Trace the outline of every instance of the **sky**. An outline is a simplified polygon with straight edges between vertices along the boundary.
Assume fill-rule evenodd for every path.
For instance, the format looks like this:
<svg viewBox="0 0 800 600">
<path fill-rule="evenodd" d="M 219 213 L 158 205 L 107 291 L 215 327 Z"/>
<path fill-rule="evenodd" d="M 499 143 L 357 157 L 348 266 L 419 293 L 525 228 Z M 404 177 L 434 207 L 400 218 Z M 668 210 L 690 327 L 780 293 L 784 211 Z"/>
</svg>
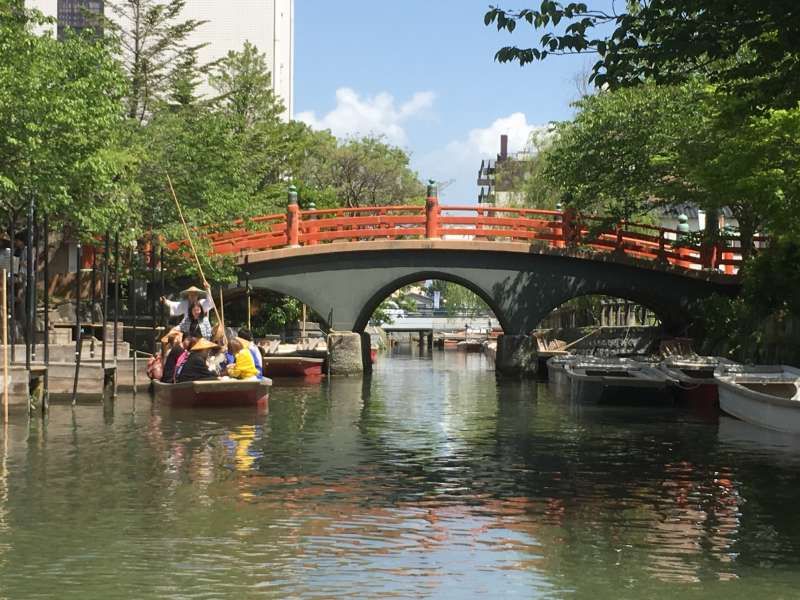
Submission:
<svg viewBox="0 0 800 600">
<path fill-rule="evenodd" d="M 573 112 L 570 103 L 579 96 L 575 78 L 592 64 L 589 56 L 556 57 L 525 67 L 494 62 L 494 53 L 505 44 L 529 45 L 541 34 L 519 26 L 513 35 L 483 25 L 483 18 L 491 0 L 295 0 L 295 117 L 316 128 L 329 129 L 338 137 L 377 134 L 411 152 L 412 166 L 422 180 L 455 181 L 441 190 L 442 202 L 464 204 L 477 202 L 477 174 L 482 158 L 496 158 L 502 133 L 508 134 L 510 152 L 522 150 L 530 133 L 554 121 L 569 119 Z M 529 0 L 514 0 L 504 8 L 522 8 L 533 3 Z"/>
</svg>

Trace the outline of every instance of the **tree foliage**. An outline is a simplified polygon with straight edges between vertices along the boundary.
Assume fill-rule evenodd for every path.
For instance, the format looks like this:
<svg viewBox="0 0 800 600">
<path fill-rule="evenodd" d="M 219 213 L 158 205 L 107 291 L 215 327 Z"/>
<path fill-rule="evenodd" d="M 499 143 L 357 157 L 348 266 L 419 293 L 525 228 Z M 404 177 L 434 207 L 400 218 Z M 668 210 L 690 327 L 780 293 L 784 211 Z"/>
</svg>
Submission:
<svg viewBox="0 0 800 600">
<path fill-rule="evenodd" d="M 50 36 L 34 34 L 34 28 L 46 22 L 39 13 L 24 10 L 21 1 L 0 5 L 0 199 L 6 212 L 18 212 L 31 200 L 62 223 L 81 229 L 91 226 L 100 229 L 127 221 L 129 212 L 136 209 L 125 199 L 124 186 L 132 178 L 132 160 L 130 154 L 119 145 L 122 122 L 122 101 L 124 78 L 103 40 L 73 36 L 60 43 Z"/>
<path fill-rule="evenodd" d="M 483 19 L 487 25 L 494 23 L 498 29 L 513 32 L 520 23 L 543 32 L 537 47 L 502 47 L 495 56 L 501 62 L 516 61 L 522 65 L 556 55 L 589 54 L 599 57 L 593 67 L 592 79 L 598 87 L 608 86 L 613 89 L 638 85 L 645 81 L 672 85 L 700 75 L 733 95 L 747 99 L 752 107 L 793 108 L 800 99 L 800 51 L 796 42 L 800 35 L 800 12 L 793 0 L 760 0 L 756 2 L 741 0 L 629 0 L 619 12 L 614 4 L 609 10 L 591 9 L 583 2 L 558 3 L 552 0 L 542 0 L 537 9 L 505 10 L 492 6 Z"/>
</svg>

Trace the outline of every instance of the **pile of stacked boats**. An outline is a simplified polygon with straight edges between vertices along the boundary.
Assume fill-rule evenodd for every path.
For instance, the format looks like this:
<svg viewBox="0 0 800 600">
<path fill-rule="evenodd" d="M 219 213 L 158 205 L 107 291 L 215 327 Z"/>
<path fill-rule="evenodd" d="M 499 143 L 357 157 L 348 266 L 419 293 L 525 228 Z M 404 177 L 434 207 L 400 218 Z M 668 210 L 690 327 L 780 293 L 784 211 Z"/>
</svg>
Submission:
<svg viewBox="0 0 800 600">
<path fill-rule="evenodd" d="M 569 386 L 570 397 L 576 401 L 599 403 L 603 402 L 649 404 L 677 401 L 708 406 L 719 406 L 721 410 L 735 417 L 759 426 L 778 431 L 800 434 L 800 369 L 788 366 L 752 366 L 738 364 L 723 358 L 696 356 L 673 356 L 663 360 L 636 358 L 605 358 L 576 355 L 552 356 L 547 362 L 549 382 L 557 386 Z"/>
</svg>

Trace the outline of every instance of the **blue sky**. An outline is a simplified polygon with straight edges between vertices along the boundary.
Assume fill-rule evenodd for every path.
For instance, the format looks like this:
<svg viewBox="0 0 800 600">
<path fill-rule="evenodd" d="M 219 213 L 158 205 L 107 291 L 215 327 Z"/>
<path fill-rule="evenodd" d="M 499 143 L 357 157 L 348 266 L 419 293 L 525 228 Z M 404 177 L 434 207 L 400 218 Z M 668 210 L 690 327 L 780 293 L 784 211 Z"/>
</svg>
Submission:
<svg viewBox="0 0 800 600">
<path fill-rule="evenodd" d="M 475 203 L 478 190 L 475 181 L 481 158 L 493 157 L 499 150 L 499 133 L 509 133 L 512 151 L 520 150 L 532 128 L 571 116 L 570 102 L 578 96 L 574 77 L 591 63 L 590 57 L 560 57 L 524 67 L 493 62 L 496 49 L 508 43 L 527 44 L 541 35 L 521 26 L 513 35 L 483 25 L 483 17 L 490 3 L 486 0 L 295 0 L 295 116 L 319 128 L 330 128 L 336 135 L 384 134 L 390 142 L 403 146 L 412 153 L 412 163 L 422 179 L 457 180 L 441 193 L 445 202 Z M 530 0 L 518 0 L 503 7 L 518 8 L 531 4 Z"/>
</svg>

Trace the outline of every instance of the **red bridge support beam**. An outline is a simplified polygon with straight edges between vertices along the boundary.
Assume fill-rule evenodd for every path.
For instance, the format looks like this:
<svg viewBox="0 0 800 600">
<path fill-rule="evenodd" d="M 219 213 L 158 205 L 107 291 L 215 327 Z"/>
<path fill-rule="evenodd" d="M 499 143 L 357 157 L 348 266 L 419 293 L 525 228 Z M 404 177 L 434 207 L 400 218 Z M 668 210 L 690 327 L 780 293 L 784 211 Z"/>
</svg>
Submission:
<svg viewBox="0 0 800 600">
<path fill-rule="evenodd" d="M 289 188 L 287 211 L 287 231 L 288 245 L 291 247 L 300 247 L 299 235 L 300 227 L 300 220 L 301 216 L 298 201 L 296 187 L 292 184 Z"/>
<path fill-rule="evenodd" d="M 441 237 L 440 218 L 440 210 L 437 187 L 434 181 L 430 180 L 427 188 L 426 209 L 426 238 L 431 239 L 437 239 Z"/>
</svg>

